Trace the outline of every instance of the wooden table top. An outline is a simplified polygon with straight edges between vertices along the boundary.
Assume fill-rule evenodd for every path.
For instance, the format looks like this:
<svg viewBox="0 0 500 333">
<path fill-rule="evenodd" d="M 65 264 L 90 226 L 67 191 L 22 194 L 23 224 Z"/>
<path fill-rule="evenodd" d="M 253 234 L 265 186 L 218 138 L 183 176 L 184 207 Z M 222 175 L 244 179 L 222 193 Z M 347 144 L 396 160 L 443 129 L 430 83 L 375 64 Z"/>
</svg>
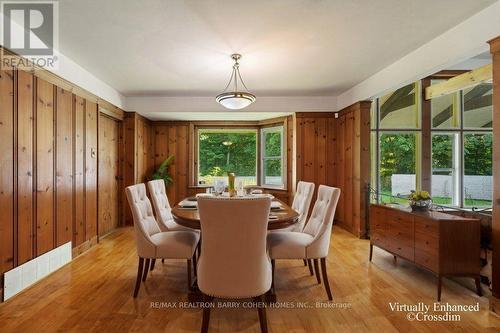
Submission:
<svg viewBox="0 0 500 333">
<path fill-rule="evenodd" d="M 275 198 L 273 200 L 281 203 L 282 209 L 278 210 L 272 209 L 270 213 L 271 216 L 277 216 L 277 219 L 269 219 L 268 230 L 272 230 L 281 229 L 289 226 L 295 224 L 298 220 L 299 214 L 289 206 L 283 202 Z M 187 208 L 183 208 L 177 204 L 172 208 L 171 212 L 175 221 L 180 225 L 194 229 L 201 229 L 200 224 L 200 220 L 199 213 L 198 209 Z"/>
<path fill-rule="evenodd" d="M 409 207 L 405 207 L 397 205 L 389 205 L 373 204 L 371 205 L 387 209 L 392 209 L 410 214 L 416 216 L 428 219 L 436 220 L 441 221 L 480 221 L 476 218 L 463 217 L 459 215 L 448 214 L 444 210 L 443 212 L 439 211 L 432 210 L 424 211 L 414 211 Z"/>
</svg>

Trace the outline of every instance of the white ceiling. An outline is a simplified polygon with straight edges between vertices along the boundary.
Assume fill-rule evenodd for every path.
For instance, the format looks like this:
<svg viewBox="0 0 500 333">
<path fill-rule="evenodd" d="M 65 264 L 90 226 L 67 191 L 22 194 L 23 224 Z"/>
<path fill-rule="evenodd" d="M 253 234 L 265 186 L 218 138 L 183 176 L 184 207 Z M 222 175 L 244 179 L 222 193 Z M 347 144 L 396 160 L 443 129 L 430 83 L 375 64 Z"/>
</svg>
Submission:
<svg viewBox="0 0 500 333">
<path fill-rule="evenodd" d="M 163 113 L 157 112 L 143 112 L 142 115 L 152 120 L 159 120 L 166 121 L 171 120 L 194 121 L 203 121 L 208 120 L 219 121 L 255 121 L 269 119 L 288 115 L 291 113 L 283 112 L 167 112 Z"/>
<path fill-rule="evenodd" d="M 125 95 L 198 96 L 213 96 L 223 89 L 229 76 L 232 62 L 228 55 L 234 52 L 242 53 L 241 71 L 247 87 L 258 96 L 316 96 L 337 95 L 362 81 L 494 2 L 494 0 L 376 0 L 269 0 L 265 1 L 191 0 L 144 0 L 62 0 L 60 4 L 60 51 L 93 74 Z"/>
</svg>

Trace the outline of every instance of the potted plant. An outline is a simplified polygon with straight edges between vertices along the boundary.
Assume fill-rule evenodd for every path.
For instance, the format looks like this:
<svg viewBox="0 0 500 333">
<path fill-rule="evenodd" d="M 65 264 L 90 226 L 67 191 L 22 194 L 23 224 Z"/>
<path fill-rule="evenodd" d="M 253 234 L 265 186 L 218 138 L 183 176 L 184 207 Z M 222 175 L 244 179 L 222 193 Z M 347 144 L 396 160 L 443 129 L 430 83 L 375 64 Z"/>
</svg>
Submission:
<svg viewBox="0 0 500 333">
<path fill-rule="evenodd" d="M 174 159 L 174 155 L 170 155 L 167 159 L 165 159 L 154 173 L 152 176 L 153 181 L 154 180 L 163 179 L 166 187 L 167 187 L 174 182 L 173 181 L 172 177 L 168 171 L 169 166 L 171 165 Z"/>
<path fill-rule="evenodd" d="M 432 199 L 428 191 L 411 191 L 410 195 L 408 197 L 409 203 L 412 210 L 413 211 L 425 211 L 429 210 L 432 203 Z"/>
</svg>

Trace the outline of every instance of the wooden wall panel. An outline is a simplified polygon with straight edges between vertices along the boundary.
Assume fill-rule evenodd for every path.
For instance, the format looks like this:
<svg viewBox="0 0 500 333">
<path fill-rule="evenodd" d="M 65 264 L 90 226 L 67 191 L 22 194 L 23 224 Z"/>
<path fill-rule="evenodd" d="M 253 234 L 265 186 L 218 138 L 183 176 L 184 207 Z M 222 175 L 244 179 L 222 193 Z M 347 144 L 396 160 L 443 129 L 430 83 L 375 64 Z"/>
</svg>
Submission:
<svg viewBox="0 0 500 333">
<path fill-rule="evenodd" d="M 494 297 L 491 298 L 491 304 L 493 311 L 500 314 L 500 35 L 498 37 L 490 41 L 490 50 L 492 54 L 493 64 L 493 169 L 493 206 L 492 241 L 493 249 L 492 272 L 492 292 Z"/>
<path fill-rule="evenodd" d="M 71 93 L 57 86 L 56 91 L 56 230 L 56 245 L 59 246 L 72 240 L 74 209 L 73 200 L 73 175 L 74 171 L 73 162 L 73 102 Z"/>
<path fill-rule="evenodd" d="M 123 147 L 124 145 L 123 154 L 123 184 L 124 188 L 131 185 L 135 184 L 136 180 L 137 170 L 136 158 L 137 144 L 136 126 L 137 120 L 137 114 L 132 112 L 125 112 L 124 116 L 122 129 L 123 133 Z M 132 215 L 125 193 L 122 193 L 123 207 L 123 220 L 126 225 L 133 225 Z"/>
<path fill-rule="evenodd" d="M 36 101 L 36 184 L 36 252 L 37 256 L 42 254 L 50 250 L 54 247 L 54 220 L 55 222 L 54 201 L 54 87 L 52 84 L 37 78 Z"/>
<path fill-rule="evenodd" d="M 98 207 L 99 211 L 99 236 L 105 235 L 117 228 L 120 223 L 120 206 L 121 188 L 119 180 L 119 166 L 120 162 L 119 147 L 120 123 L 101 113 L 99 123 L 99 176 L 98 180 L 99 188 L 98 197 L 99 203 Z"/>
<path fill-rule="evenodd" d="M 98 115 L 97 104 L 86 99 L 85 115 L 86 113 L 85 126 L 85 240 L 93 240 L 97 235 L 98 205 L 98 190 L 97 186 L 98 170 L 97 158 L 98 152 Z"/>
<path fill-rule="evenodd" d="M 34 171 L 34 161 L 33 157 L 34 151 L 33 145 L 34 141 L 34 119 L 33 96 L 34 79 L 32 74 L 22 71 L 18 71 L 17 114 L 17 191 L 18 195 L 17 200 L 17 265 L 24 263 L 34 257 L 34 223 L 33 219 L 34 213 L 33 187 Z"/>
<path fill-rule="evenodd" d="M 74 96 L 75 119 L 74 124 L 74 206 L 75 214 L 73 230 L 73 246 L 78 246 L 85 242 L 85 167 L 85 120 L 86 116 L 85 111 L 85 100 L 79 96 Z"/>
<path fill-rule="evenodd" d="M 334 166 L 335 174 L 332 179 L 335 179 L 335 186 L 340 188 L 342 192 L 337 209 L 336 216 L 336 222 L 345 229 L 360 237 L 366 237 L 368 212 L 366 210 L 366 189 L 370 179 L 370 102 L 358 102 L 340 111 L 338 117 L 335 121 L 335 149 Z"/>
<path fill-rule="evenodd" d="M 0 71 L 0 153 L 0 210 L 2 217 L 0 220 L 0 273 L 10 270 L 14 265 L 14 240 L 15 236 L 14 231 L 14 184 L 13 179 L 15 179 L 14 168 L 14 128 L 15 122 L 14 113 L 14 72 L 12 68 Z"/>
<path fill-rule="evenodd" d="M 137 166 L 137 178 L 136 182 L 141 182 L 145 183 L 151 178 L 153 171 L 154 164 L 153 143 L 153 131 L 152 126 L 150 121 L 138 115 L 137 120 Z"/>
<path fill-rule="evenodd" d="M 315 191 L 310 210 L 311 211 L 315 201 L 318 189 L 320 184 L 334 186 L 332 182 L 334 170 L 334 164 L 327 160 L 333 156 L 334 147 L 329 139 L 328 133 L 333 133 L 335 124 L 333 120 L 334 113 L 297 113 L 295 118 L 296 148 L 296 181 L 306 181 L 315 183 Z"/>
<path fill-rule="evenodd" d="M 173 155 L 174 157 L 174 161 L 170 166 L 169 170 L 174 180 L 175 185 L 167 187 L 167 194 L 171 203 L 174 204 L 178 202 L 178 198 L 177 175 L 178 166 L 183 163 L 178 158 L 177 151 L 178 153 L 177 140 L 177 131 L 180 126 L 174 125 L 168 127 L 168 156 Z"/>
</svg>

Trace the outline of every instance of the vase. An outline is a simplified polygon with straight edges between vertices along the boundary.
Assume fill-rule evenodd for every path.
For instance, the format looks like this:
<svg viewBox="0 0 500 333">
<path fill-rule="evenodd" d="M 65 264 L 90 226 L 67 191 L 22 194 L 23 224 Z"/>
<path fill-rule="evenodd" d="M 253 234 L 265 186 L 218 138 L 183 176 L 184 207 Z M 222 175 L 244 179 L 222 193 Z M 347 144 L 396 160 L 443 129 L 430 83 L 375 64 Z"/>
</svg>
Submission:
<svg viewBox="0 0 500 333">
<path fill-rule="evenodd" d="M 413 212 L 414 211 L 422 211 L 424 212 L 429 210 L 431 206 L 432 202 L 432 200 L 421 200 L 417 201 L 413 200 L 410 200 L 410 206 Z"/>
<path fill-rule="evenodd" d="M 229 173 L 228 174 L 228 192 L 230 197 L 232 197 L 236 196 L 235 183 L 235 174 L 231 172 Z"/>
</svg>

